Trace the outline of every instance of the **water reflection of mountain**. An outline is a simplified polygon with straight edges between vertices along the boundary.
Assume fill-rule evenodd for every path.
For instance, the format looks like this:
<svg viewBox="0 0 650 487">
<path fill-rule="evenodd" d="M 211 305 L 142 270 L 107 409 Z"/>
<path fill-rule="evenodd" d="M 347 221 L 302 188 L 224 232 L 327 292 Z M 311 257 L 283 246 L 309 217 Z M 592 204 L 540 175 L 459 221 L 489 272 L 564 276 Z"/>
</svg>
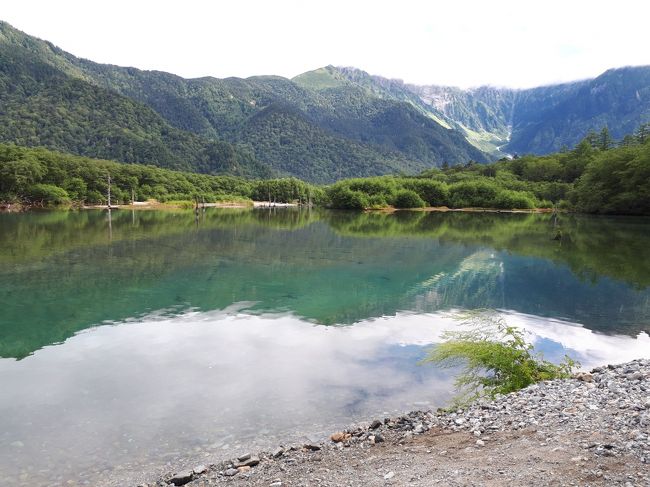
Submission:
<svg viewBox="0 0 650 487">
<path fill-rule="evenodd" d="M 433 280 L 419 285 L 414 307 L 423 313 L 449 308 L 489 308 L 514 310 L 522 313 L 565 320 L 584 324 L 588 328 L 602 332 L 635 334 L 647 328 L 650 323 L 650 291 L 634 290 L 626 285 L 608 278 L 602 278 L 593 283 L 581 281 L 565 266 L 550 264 L 544 260 L 515 256 L 502 252 L 480 250 L 465 259 L 454 273 L 437 275 Z"/>
<path fill-rule="evenodd" d="M 395 314 L 398 310 L 431 311 L 453 307 L 496 307 L 581 322 L 596 330 L 635 333 L 649 324 L 650 239 L 647 219 L 605 219 L 562 216 L 559 223 L 564 238 L 559 242 L 549 238 L 556 226 L 546 215 L 437 214 L 409 213 L 386 215 L 323 212 L 319 213 L 215 210 L 201 214 L 196 222 L 193 212 L 118 212 L 112 216 L 110 241 L 105 213 L 96 212 L 1 215 L 0 242 L 4 250 L 0 261 L 0 299 L 4 302 L 0 326 L 0 356 L 20 358 L 45 345 L 60 342 L 80 330 L 103 322 L 123 320 L 159 310 L 221 309 L 240 301 L 254 302 L 252 312 L 287 311 L 323 324 L 349 324 L 370 317 Z"/>
</svg>

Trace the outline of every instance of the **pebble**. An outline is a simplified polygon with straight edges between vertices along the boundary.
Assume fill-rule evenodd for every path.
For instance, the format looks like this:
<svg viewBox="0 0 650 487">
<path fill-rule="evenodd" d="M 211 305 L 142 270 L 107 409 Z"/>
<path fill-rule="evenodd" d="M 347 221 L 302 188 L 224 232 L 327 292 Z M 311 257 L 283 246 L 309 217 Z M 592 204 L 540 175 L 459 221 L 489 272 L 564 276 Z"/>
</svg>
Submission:
<svg viewBox="0 0 650 487">
<path fill-rule="evenodd" d="M 342 432 L 335 432 L 337 433 L 333 433 L 330 437 L 331 441 L 336 442 L 341 442 L 347 439 L 346 437 L 346 433 Z"/>
<path fill-rule="evenodd" d="M 245 467 L 252 467 L 258 465 L 260 462 L 260 458 L 256 456 L 246 455 L 238 458 L 239 461 L 234 465 L 236 468 Z M 244 460 L 240 459 L 244 458 Z"/>
<path fill-rule="evenodd" d="M 627 364 L 606 366 L 577 374 L 571 379 L 546 381 L 492 400 L 482 399 L 465 408 L 450 412 L 415 411 L 396 417 L 377 420 L 333 433 L 330 437 L 333 443 L 318 444 L 314 439 L 299 448 L 279 448 L 263 456 L 270 464 L 277 462 L 280 471 L 289 475 L 293 468 L 303 462 L 322 461 L 325 468 L 328 449 L 338 455 L 348 455 L 352 466 L 356 460 L 353 450 L 373 447 L 387 436 L 391 444 L 409 445 L 410 438 L 433 428 L 444 431 L 465 431 L 475 439 L 475 446 L 467 449 L 476 452 L 478 448 L 491 448 L 493 443 L 486 441 L 493 433 L 525 429 L 539 436 L 535 443 L 555 451 L 565 451 L 565 445 L 552 443 L 565 435 L 569 437 L 577 431 L 602 432 L 578 447 L 585 449 L 583 455 L 571 456 L 570 460 L 591 469 L 595 477 L 608 480 L 598 464 L 598 456 L 611 457 L 636 456 L 643 464 L 650 464 L 650 360 L 637 360 Z M 259 464 L 261 456 L 247 454 L 215 467 L 225 476 L 237 475 L 241 466 L 247 471 Z M 283 483 L 272 477 L 263 484 L 278 487 Z M 388 481 L 395 476 L 395 472 L 389 471 L 383 477 Z M 510 472 L 498 470 L 511 481 Z M 322 481 L 314 482 L 329 485 L 324 476 Z M 437 455 L 446 455 L 448 451 L 442 450 Z M 313 454 L 320 449 L 326 453 Z"/>
<path fill-rule="evenodd" d="M 170 483 L 176 486 L 180 486 L 189 483 L 192 479 L 193 475 L 193 471 L 185 471 L 174 474 L 169 480 L 169 484 Z"/>
</svg>

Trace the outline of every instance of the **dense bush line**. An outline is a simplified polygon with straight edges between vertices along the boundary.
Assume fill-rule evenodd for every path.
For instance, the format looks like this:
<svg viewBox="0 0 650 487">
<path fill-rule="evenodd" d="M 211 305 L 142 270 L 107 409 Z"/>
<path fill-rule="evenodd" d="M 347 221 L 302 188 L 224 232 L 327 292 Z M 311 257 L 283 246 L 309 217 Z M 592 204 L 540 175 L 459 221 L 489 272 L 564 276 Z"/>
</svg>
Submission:
<svg viewBox="0 0 650 487">
<path fill-rule="evenodd" d="M 137 201 L 155 199 L 162 202 L 183 200 L 212 202 L 236 199 L 250 199 L 269 200 L 277 202 L 309 201 L 321 202 L 323 190 L 293 178 L 254 181 L 232 176 L 215 176 L 174 171 L 151 166 L 128 164 L 93 159 L 56 152 L 41 148 L 30 148 L 0 144 L 0 201 L 21 203 L 29 205 L 42 206 L 76 203 L 91 204 L 106 204 L 109 175 L 111 182 L 111 204 L 129 203 L 133 197 Z"/>
<path fill-rule="evenodd" d="M 591 133 L 572 150 L 545 156 L 527 156 L 501 160 L 490 165 L 472 164 L 428 170 L 416 177 L 383 176 L 372 178 L 342 180 L 329 187 L 326 192 L 330 205 L 335 208 L 422 207 L 422 202 L 429 206 L 446 206 L 452 208 L 478 207 L 504 209 L 523 209 L 557 207 L 589 213 L 650 214 L 650 125 L 644 124 L 634 136 L 627 136 L 615 147 L 606 129 L 599 134 Z M 406 199 L 405 191 L 414 192 Z"/>
<path fill-rule="evenodd" d="M 532 192 L 508 189 L 498 182 L 479 176 L 450 183 L 444 180 L 423 178 L 383 176 L 372 178 L 343 180 L 327 188 L 326 195 L 330 206 L 334 208 L 350 209 L 371 208 L 377 209 L 392 206 L 396 208 L 420 208 L 425 206 L 459 208 L 476 207 L 510 209 L 514 208 L 527 209 L 550 205 L 550 203 L 538 200 Z M 446 175 L 441 172 L 437 177 L 441 179 Z"/>
</svg>

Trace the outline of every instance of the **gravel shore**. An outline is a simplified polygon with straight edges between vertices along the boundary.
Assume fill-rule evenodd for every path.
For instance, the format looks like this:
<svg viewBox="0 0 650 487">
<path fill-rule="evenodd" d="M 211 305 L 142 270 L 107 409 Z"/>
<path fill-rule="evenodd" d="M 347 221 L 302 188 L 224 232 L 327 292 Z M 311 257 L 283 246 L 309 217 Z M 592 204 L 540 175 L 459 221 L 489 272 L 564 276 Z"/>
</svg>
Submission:
<svg viewBox="0 0 650 487">
<path fill-rule="evenodd" d="M 330 439 L 321 443 L 279 447 L 274 451 L 245 455 L 213 465 L 200 465 L 191 470 L 172 473 L 147 486 L 187 485 L 194 487 L 224 484 L 276 487 L 289 486 L 372 486 L 376 485 L 443 486 L 498 486 L 505 485 L 650 487 L 650 360 L 637 360 L 624 364 L 596 368 L 588 373 L 579 373 L 573 379 L 543 382 L 492 401 L 482 400 L 463 410 L 441 413 L 417 411 L 395 418 L 379 418 L 332 434 Z"/>
</svg>

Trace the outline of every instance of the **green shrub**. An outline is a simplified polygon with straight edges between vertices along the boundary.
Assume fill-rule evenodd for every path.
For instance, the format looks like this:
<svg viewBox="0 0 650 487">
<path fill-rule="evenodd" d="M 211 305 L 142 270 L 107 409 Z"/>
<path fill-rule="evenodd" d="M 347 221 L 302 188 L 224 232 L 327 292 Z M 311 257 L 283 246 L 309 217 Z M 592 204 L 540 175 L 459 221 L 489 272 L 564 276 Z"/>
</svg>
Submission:
<svg viewBox="0 0 650 487">
<path fill-rule="evenodd" d="M 373 209 L 380 209 L 385 208 L 389 206 L 386 199 L 382 194 L 378 194 L 368 196 L 368 208 Z"/>
<path fill-rule="evenodd" d="M 449 188 L 447 184 L 439 181 L 423 179 L 408 179 L 403 182 L 402 186 L 407 189 L 413 190 L 430 206 L 447 206 L 449 203 Z"/>
<path fill-rule="evenodd" d="M 500 190 L 496 196 L 491 206 L 495 208 L 508 209 L 530 209 L 535 208 L 536 205 L 534 200 L 529 194 L 522 192 L 507 190 Z"/>
<path fill-rule="evenodd" d="M 389 177 L 374 177 L 370 178 L 358 178 L 347 180 L 346 182 L 349 188 L 354 191 L 358 191 L 370 195 L 391 195 L 395 193 L 396 189 L 396 183 L 394 179 Z"/>
<path fill-rule="evenodd" d="M 105 196 L 103 195 L 99 192 L 95 190 L 92 190 L 87 192 L 85 201 L 88 203 L 93 204 L 100 204 L 105 202 L 106 200 Z"/>
<path fill-rule="evenodd" d="M 66 181 L 64 190 L 65 189 L 71 199 L 81 201 L 85 200 L 87 191 L 87 186 L 84 180 L 77 177 L 73 177 Z"/>
<path fill-rule="evenodd" d="M 328 196 L 331 208 L 340 209 L 364 209 L 370 206 L 367 195 L 358 191 L 352 191 L 349 187 L 342 185 L 335 185 L 328 189 Z"/>
<path fill-rule="evenodd" d="M 450 200 L 451 206 L 455 208 L 472 207 L 489 207 L 493 206 L 496 197 L 499 191 L 499 187 L 491 181 L 479 180 L 468 180 L 452 184 L 449 189 L 450 193 Z"/>
<path fill-rule="evenodd" d="M 48 184 L 36 184 L 29 188 L 27 196 L 30 202 L 48 205 L 65 204 L 70 203 L 70 199 L 67 192 L 64 189 L 54 185 Z"/>
<path fill-rule="evenodd" d="M 394 199 L 393 204 L 397 208 L 423 208 L 426 204 L 420 196 L 415 191 L 407 189 L 402 189 L 397 192 Z"/>
<path fill-rule="evenodd" d="M 543 359 L 542 354 L 534 354 L 532 345 L 526 341 L 524 332 L 508 325 L 494 314 L 485 311 L 466 314 L 461 317 L 465 330 L 446 332 L 444 341 L 432 350 L 424 361 L 447 367 L 464 366 L 464 371 L 455 379 L 459 393 L 455 401 L 459 404 L 465 404 L 482 396 L 493 397 L 498 394 L 505 394 L 521 389 L 539 381 L 570 377 L 574 368 L 580 365 L 566 355 L 561 364 L 554 364 Z"/>
</svg>

